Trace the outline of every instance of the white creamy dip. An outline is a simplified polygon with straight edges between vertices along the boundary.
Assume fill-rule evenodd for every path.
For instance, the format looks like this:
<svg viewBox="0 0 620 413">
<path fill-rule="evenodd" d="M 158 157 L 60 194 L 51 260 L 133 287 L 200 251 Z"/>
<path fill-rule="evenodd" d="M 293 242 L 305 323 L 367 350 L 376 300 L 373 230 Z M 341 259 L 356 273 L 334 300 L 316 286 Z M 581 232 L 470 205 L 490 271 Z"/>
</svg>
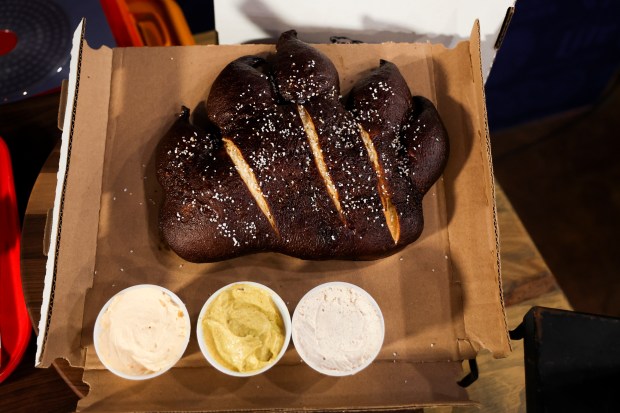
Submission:
<svg viewBox="0 0 620 413">
<path fill-rule="evenodd" d="M 310 291 L 302 298 L 295 311 L 292 324 L 292 336 L 296 349 L 304 361 L 317 371 L 331 375 L 344 375 L 353 374 L 364 368 L 374 360 L 382 346 L 384 335 L 384 324 L 380 309 L 372 297 L 362 289 L 352 284 L 338 282 L 324 284 Z"/>
<path fill-rule="evenodd" d="M 122 373 L 132 376 L 146 375 L 167 369 L 179 359 L 186 348 L 191 327 L 185 309 L 180 307 L 167 292 L 157 286 L 145 285 L 123 291 L 112 298 L 108 307 L 98 320 L 100 333 L 95 338 L 97 342 L 97 354 L 105 365 Z"/>
</svg>

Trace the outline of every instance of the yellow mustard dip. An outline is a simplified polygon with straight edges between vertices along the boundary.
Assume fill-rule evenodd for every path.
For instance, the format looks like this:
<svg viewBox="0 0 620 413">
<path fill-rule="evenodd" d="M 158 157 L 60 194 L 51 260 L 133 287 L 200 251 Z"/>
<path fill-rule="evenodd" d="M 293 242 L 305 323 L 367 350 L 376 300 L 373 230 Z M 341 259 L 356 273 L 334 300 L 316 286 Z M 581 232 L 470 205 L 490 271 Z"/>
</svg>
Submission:
<svg viewBox="0 0 620 413">
<path fill-rule="evenodd" d="M 245 372 L 257 370 L 269 364 L 275 360 L 283 346 L 285 334 L 283 320 L 281 314 L 268 291 L 249 284 L 236 284 L 218 294 L 207 308 L 202 320 L 205 341 L 212 356 L 222 365 L 234 371 Z"/>
</svg>

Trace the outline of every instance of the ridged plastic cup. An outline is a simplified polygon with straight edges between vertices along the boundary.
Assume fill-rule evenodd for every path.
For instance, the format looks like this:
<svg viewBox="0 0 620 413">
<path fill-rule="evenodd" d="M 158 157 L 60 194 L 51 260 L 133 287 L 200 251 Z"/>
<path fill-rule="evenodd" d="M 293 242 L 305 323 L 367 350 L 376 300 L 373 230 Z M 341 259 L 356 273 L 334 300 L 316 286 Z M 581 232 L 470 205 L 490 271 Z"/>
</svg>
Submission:
<svg viewBox="0 0 620 413">
<path fill-rule="evenodd" d="M 111 372 L 120 377 L 130 380 L 147 380 L 161 375 L 172 368 L 180 359 L 183 355 L 188 345 L 191 334 L 191 323 L 188 311 L 182 300 L 175 294 L 171 291 L 161 286 L 150 284 L 139 284 L 120 291 L 107 301 L 100 311 L 95 323 L 93 337 L 95 350 L 104 366 Z M 101 353 L 99 347 L 99 338 L 103 331 L 101 324 L 101 319 L 115 298 L 120 295 L 132 290 L 141 288 L 152 288 L 163 292 L 168 295 L 171 299 L 179 308 L 183 312 L 186 323 L 186 338 L 183 344 L 177 349 L 177 353 L 168 365 L 156 372 L 138 375 L 129 374 L 112 367 L 103 357 L 99 356 Z"/>
<path fill-rule="evenodd" d="M 280 296 L 274 291 L 268 287 L 259 283 L 248 281 L 241 281 L 229 284 L 219 289 L 209 297 L 201 309 L 196 326 L 197 339 L 202 353 L 208 362 L 215 368 L 221 372 L 231 376 L 240 377 L 248 377 L 257 375 L 263 373 L 273 367 L 282 357 L 286 351 L 289 345 L 291 337 L 291 318 L 287 306 Z M 285 337 L 282 347 L 277 355 L 272 362 L 259 369 L 245 372 L 240 372 L 229 368 L 223 365 L 216 360 L 211 353 L 205 341 L 203 325 L 202 321 L 206 312 L 210 305 L 222 292 L 240 284 L 252 286 L 263 290 L 270 294 L 273 301 L 280 313 L 283 321 Z"/>
<path fill-rule="evenodd" d="M 375 359 L 379 353 L 383 344 L 385 333 L 385 322 L 380 307 L 371 295 L 359 286 L 350 283 L 342 282 L 329 282 L 317 286 L 306 293 L 302 298 L 298 304 L 292 318 L 292 339 L 297 351 L 304 362 L 313 369 L 318 372 L 330 376 L 348 376 L 358 373 L 368 367 Z M 303 323 L 299 310 L 306 300 L 310 300 L 322 291 L 331 287 L 342 287 L 354 290 L 359 296 L 365 298 L 369 304 L 375 311 L 378 317 L 380 333 L 379 337 L 375 342 L 369 343 L 375 347 L 371 354 L 364 362 L 352 369 L 342 370 L 326 369 L 314 362 L 313 358 L 309 356 L 310 351 L 303 346 L 302 333 L 299 328 Z M 329 357 L 327 354 L 323 357 Z"/>
</svg>

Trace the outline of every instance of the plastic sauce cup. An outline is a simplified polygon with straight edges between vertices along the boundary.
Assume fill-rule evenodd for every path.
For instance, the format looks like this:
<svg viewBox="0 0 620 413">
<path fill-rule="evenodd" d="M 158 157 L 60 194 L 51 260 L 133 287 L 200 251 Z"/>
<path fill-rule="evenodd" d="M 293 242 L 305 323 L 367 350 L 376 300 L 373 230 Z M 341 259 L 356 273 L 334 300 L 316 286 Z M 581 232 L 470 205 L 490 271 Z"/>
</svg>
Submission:
<svg viewBox="0 0 620 413">
<path fill-rule="evenodd" d="M 94 344 L 95 350 L 101 361 L 108 370 L 120 377 L 131 380 L 144 380 L 156 377 L 163 374 L 175 365 L 180 359 L 186 350 L 191 334 L 191 321 L 186 307 L 180 298 L 170 290 L 160 286 L 149 284 L 140 284 L 124 289 L 113 296 L 102 308 L 96 320 L 94 328 Z M 183 313 L 183 317 L 185 321 L 184 331 L 186 336 L 183 342 L 174 349 L 174 353 L 168 364 L 164 366 L 160 370 L 144 374 L 131 374 L 119 368 L 111 366 L 105 355 L 102 352 L 100 340 L 102 334 L 109 334 L 111 331 L 105 331 L 102 322 L 104 315 L 117 297 L 120 299 L 129 292 L 134 291 L 138 289 L 152 289 L 154 293 L 164 293 L 169 296 L 173 304 Z M 134 327 L 136 331 L 143 326 L 139 325 L 137 321 Z M 138 321 L 139 317 L 134 319 Z M 111 325 L 111 329 L 115 328 Z"/>
<path fill-rule="evenodd" d="M 201 351 L 208 362 L 219 371 L 231 376 L 242 377 L 248 377 L 260 374 L 268 370 L 276 364 L 282 357 L 286 351 L 290 342 L 291 336 L 291 318 L 287 306 L 280 296 L 271 289 L 264 285 L 255 282 L 245 281 L 241 281 L 226 285 L 218 290 L 210 296 L 201 309 L 197 322 L 196 330 L 197 338 Z M 203 319 L 208 309 L 215 299 L 223 292 L 239 284 L 248 285 L 260 289 L 268 293 L 279 311 L 283 321 L 284 329 L 284 341 L 282 347 L 276 357 L 268 364 L 259 369 L 241 372 L 232 369 L 224 365 L 214 358 L 205 340 L 205 332 L 203 326 Z"/>
<path fill-rule="evenodd" d="M 384 318 L 379 306 L 370 294 L 356 285 L 344 282 L 329 282 L 318 286 L 306 293 L 297 306 L 292 319 L 292 339 L 297 351 L 306 364 L 318 372 L 331 376 L 346 376 L 356 374 L 370 365 L 380 352 L 383 343 L 385 332 Z"/>
</svg>

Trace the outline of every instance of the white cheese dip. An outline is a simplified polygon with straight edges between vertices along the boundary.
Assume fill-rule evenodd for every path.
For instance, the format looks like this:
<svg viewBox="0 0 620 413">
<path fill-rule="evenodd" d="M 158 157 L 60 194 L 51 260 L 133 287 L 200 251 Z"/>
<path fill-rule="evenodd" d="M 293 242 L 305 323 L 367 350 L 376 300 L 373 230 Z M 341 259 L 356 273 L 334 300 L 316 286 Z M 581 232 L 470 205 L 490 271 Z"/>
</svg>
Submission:
<svg viewBox="0 0 620 413">
<path fill-rule="evenodd" d="M 338 376 L 354 374 L 369 365 L 380 351 L 384 337 L 384 324 L 381 312 L 377 304 L 369 294 L 357 286 L 341 282 L 322 284 L 308 292 L 302 299 L 296 308 L 292 322 L 292 337 L 296 348 L 301 357 L 308 365 L 321 373 Z"/>
<path fill-rule="evenodd" d="M 98 321 L 98 334 L 95 338 L 97 343 L 96 351 L 99 357 L 107 367 L 130 376 L 146 375 L 168 369 L 181 357 L 187 345 L 191 327 L 186 312 L 165 290 L 157 286 L 143 285 L 124 290 L 112 298 Z"/>
</svg>

